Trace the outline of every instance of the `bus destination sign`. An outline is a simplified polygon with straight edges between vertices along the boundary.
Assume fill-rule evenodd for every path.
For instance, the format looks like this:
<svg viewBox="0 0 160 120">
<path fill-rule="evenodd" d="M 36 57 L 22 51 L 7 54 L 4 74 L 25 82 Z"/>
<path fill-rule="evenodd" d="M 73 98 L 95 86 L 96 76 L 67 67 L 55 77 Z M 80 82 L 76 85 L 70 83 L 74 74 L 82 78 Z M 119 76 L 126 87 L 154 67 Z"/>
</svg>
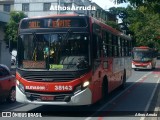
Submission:
<svg viewBox="0 0 160 120">
<path fill-rule="evenodd" d="M 41 28 L 60 28 L 75 27 L 86 27 L 87 25 L 85 19 L 81 18 L 73 18 L 65 19 L 67 18 L 63 19 L 65 18 L 58 19 L 57 17 L 57 19 L 53 18 L 43 18 L 39 19 L 24 19 L 21 24 L 20 27 L 22 29 L 26 29 Z"/>
</svg>

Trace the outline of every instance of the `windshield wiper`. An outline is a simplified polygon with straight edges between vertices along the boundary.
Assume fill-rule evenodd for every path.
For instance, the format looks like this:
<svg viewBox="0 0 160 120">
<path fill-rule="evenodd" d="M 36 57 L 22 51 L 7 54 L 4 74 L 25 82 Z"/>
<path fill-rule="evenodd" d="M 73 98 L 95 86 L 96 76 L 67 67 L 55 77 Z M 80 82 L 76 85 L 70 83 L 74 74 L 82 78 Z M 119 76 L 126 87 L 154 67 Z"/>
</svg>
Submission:
<svg viewBox="0 0 160 120">
<path fill-rule="evenodd" d="M 68 30 L 63 40 L 63 41 L 67 41 L 68 43 L 68 39 L 71 33 L 73 33 L 71 29 L 68 29 Z"/>
<path fill-rule="evenodd" d="M 33 34 L 33 42 L 35 46 L 32 57 L 32 61 L 34 59 L 36 62 L 36 56 L 37 44 L 38 39 L 35 32 L 31 33 Z M 34 58 L 35 56 L 35 60 Z"/>
</svg>

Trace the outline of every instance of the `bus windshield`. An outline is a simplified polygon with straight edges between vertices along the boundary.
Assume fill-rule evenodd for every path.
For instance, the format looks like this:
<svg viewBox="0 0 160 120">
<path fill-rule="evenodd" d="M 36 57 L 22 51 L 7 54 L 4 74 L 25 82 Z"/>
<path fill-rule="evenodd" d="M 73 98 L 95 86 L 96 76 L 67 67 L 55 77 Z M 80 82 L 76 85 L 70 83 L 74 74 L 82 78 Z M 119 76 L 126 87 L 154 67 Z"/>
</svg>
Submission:
<svg viewBox="0 0 160 120">
<path fill-rule="evenodd" d="M 152 53 L 153 54 L 151 51 L 134 51 L 133 54 L 133 60 L 138 61 L 145 61 L 143 62 L 147 61 L 151 61 L 153 57 Z"/>
<path fill-rule="evenodd" d="M 19 36 L 18 45 L 18 53 L 19 51 L 18 60 L 18 66 L 19 68 L 32 69 L 46 69 L 53 70 L 72 69 L 86 69 L 88 66 L 88 57 L 88 42 L 88 34 L 81 33 L 81 34 L 74 33 L 70 34 L 66 33 L 55 33 L 53 34 L 24 34 Z"/>
</svg>

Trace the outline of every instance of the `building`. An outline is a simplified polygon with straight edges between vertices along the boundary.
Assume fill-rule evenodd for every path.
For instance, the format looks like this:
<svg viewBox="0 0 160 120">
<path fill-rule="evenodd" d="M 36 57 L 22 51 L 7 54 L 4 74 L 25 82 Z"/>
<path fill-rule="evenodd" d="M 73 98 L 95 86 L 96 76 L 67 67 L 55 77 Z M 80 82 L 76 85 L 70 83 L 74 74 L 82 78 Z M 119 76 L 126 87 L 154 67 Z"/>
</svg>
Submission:
<svg viewBox="0 0 160 120">
<path fill-rule="evenodd" d="M 6 25 L 10 18 L 9 12 L 12 10 L 13 10 L 14 6 L 14 0 L 0 0 L 0 17 L 1 15 L 0 20 L 0 64 L 4 64 L 8 66 L 10 69 L 11 65 L 11 53 L 10 55 L 9 50 L 5 42 L 4 41 L 4 34 L 5 36 L 4 29 L 5 25 Z"/>
<path fill-rule="evenodd" d="M 82 14 L 85 12 L 80 10 L 79 11 L 65 10 L 50 10 L 51 6 L 54 7 L 63 6 L 67 7 L 76 6 L 84 6 L 83 2 L 80 0 L 15 0 L 14 7 L 15 11 L 24 11 L 24 12 L 28 17 L 37 16 L 41 16 L 53 14 L 62 14 L 73 13 Z"/>
<path fill-rule="evenodd" d="M 94 2 L 90 4 L 93 6 L 95 6 L 96 10 L 95 11 L 91 11 L 91 15 L 95 18 L 99 20 L 100 20 L 100 21 L 105 23 L 107 21 L 113 21 L 118 22 L 116 16 L 112 14 L 105 10 L 95 3 Z"/>
<path fill-rule="evenodd" d="M 92 16 L 104 22 L 108 20 L 112 20 L 116 21 L 116 17 L 112 15 L 108 12 L 103 9 L 95 3 L 92 3 L 91 0 L 15 0 L 14 7 L 15 11 L 24 11 L 24 12 L 28 17 L 37 16 L 41 16 L 53 14 L 82 14 Z M 85 9 L 85 10 L 80 9 L 76 10 L 71 9 L 73 10 L 63 9 L 64 8 L 68 8 L 66 7 L 70 8 L 77 7 L 81 8 L 86 7 Z M 86 8 L 91 8 L 90 10 Z"/>
<path fill-rule="evenodd" d="M 0 11 L 9 12 L 13 10 L 14 8 L 14 0 L 0 0 Z"/>
</svg>

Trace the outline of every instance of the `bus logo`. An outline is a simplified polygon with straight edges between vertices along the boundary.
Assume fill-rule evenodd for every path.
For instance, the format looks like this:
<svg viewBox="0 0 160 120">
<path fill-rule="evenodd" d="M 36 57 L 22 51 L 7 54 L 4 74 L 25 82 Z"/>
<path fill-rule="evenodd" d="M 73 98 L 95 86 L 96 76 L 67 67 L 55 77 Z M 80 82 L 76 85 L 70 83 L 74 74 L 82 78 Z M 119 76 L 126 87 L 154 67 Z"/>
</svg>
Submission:
<svg viewBox="0 0 160 120">
<path fill-rule="evenodd" d="M 46 87 L 44 86 L 26 86 L 25 88 L 29 90 L 46 90 Z"/>
</svg>

